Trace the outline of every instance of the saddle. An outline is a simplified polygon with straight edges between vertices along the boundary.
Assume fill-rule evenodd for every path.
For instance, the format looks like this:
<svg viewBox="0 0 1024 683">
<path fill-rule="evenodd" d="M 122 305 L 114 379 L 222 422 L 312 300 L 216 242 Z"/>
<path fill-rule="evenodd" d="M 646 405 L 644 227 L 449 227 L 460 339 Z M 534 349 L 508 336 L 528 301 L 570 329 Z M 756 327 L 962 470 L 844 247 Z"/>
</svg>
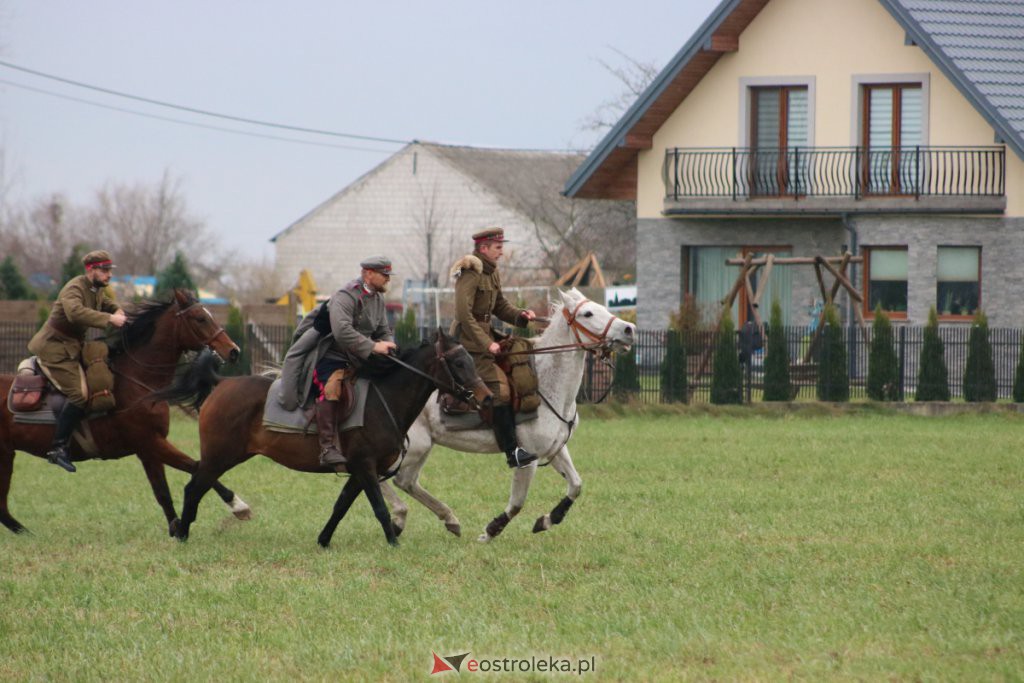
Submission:
<svg viewBox="0 0 1024 683">
<path fill-rule="evenodd" d="M 20 362 L 8 396 L 8 407 L 12 413 L 19 414 L 38 412 L 48 408 L 56 414 L 65 396 L 50 379 L 36 357 L 32 356 Z M 101 340 L 84 343 L 81 360 L 84 393 L 88 398 L 88 411 L 92 414 L 108 413 L 116 406 L 113 394 L 114 378 L 108 363 L 109 348 Z"/>
<path fill-rule="evenodd" d="M 499 342 L 500 349 L 497 366 L 508 377 L 511 399 L 510 403 L 518 422 L 528 421 L 536 417 L 536 412 L 540 403 L 537 374 L 530 355 L 522 352 L 531 350 L 532 345 L 529 340 L 519 337 L 507 337 Z M 480 407 L 479 411 L 474 410 L 471 405 L 449 394 L 440 394 L 438 398 L 443 418 L 453 418 L 445 421 L 449 429 L 460 423 L 472 421 L 471 415 L 478 416 L 479 420 L 478 425 L 491 425 L 493 421 L 492 412 L 489 406 Z"/>
</svg>

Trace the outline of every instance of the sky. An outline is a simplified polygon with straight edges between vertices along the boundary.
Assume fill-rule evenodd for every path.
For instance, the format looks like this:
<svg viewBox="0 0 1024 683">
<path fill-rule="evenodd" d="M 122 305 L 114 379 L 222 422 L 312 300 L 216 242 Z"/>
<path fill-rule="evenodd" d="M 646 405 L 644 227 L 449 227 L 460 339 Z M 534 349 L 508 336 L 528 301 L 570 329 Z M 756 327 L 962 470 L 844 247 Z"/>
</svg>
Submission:
<svg viewBox="0 0 1024 683">
<path fill-rule="evenodd" d="M 20 203 L 59 193 L 84 205 L 107 183 L 156 185 L 167 171 L 178 181 L 189 210 L 217 236 L 224 251 L 257 260 L 274 258 L 270 238 L 413 140 L 497 148 L 590 149 L 601 137 L 582 128 L 584 120 L 625 88 L 600 62 L 624 67 L 623 56 L 662 68 L 708 16 L 719 0 L 458 0 L 357 2 L 241 0 L 88 0 L 0 0 L 0 61 L 86 85 L 229 116 L 394 141 L 387 142 L 311 134 L 232 121 L 114 96 L 0 65 L 0 135 L 9 200 Z"/>
</svg>

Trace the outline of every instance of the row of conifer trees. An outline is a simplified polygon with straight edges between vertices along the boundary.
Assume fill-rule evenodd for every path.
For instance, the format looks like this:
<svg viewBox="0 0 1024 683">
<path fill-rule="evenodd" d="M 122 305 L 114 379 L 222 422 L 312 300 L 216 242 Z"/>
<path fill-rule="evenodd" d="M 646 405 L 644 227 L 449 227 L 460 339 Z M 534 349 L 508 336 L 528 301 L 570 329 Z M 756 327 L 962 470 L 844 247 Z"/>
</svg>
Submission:
<svg viewBox="0 0 1024 683">
<path fill-rule="evenodd" d="M 893 327 L 888 316 L 880 309 L 875 311 L 868 362 L 867 394 L 870 399 L 881 401 L 903 401 Z M 817 356 L 817 399 L 824 401 L 848 401 L 850 396 L 847 353 L 837 309 L 828 306 Z M 969 402 L 995 401 L 997 397 L 995 370 L 987 320 L 984 312 L 978 312 L 972 323 L 963 380 L 964 399 Z M 743 372 L 737 352 L 735 328 L 730 317 L 726 316 L 715 341 L 710 399 L 714 404 L 738 404 L 743 402 Z M 915 397 L 916 401 L 946 401 L 950 399 L 949 376 L 936 311 L 932 307 L 924 333 Z M 772 307 L 764 365 L 764 401 L 789 401 L 795 397 L 797 387 L 791 382 L 789 353 L 779 303 L 775 302 Z M 659 370 L 662 403 L 687 402 L 690 395 L 685 337 L 677 328 L 668 331 L 665 355 Z M 627 400 L 640 390 L 640 380 L 634 352 L 617 356 L 614 394 L 621 400 Z M 1012 394 L 1014 402 L 1024 402 L 1024 347 L 1023 343 L 1015 374 Z"/>
</svg>

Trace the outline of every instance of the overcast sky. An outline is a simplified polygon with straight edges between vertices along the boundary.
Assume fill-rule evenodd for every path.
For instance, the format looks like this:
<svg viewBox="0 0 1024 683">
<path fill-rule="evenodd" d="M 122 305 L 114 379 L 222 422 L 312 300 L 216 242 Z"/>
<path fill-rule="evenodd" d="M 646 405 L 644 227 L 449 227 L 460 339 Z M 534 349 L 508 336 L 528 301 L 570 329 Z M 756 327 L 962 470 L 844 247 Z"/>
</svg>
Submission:
<svg viewBox="0 0 1024 683">
<path fill-rule="evenodd" d="M 239 117 L 400 141 L 418 140 L 488 147 L 544 149 L 590 148 L 599 138 L 580 129 L 584 119 L 624 87 L 598 61 L 623 65 L 617 50 L 641 62 L 664 66 L 709 14 L 719 0 L 434 0 L 430 2 L 358 2 L 239 0 L 0 0 L 0 60 L 47 74 L 137 96 Z M 190 210 L 218 235 L 224 248 L 252 257 L 273 256 L 270 237 L 398 150 L 402 145 L 296 133 L 226 121 L 108 95 L 0 66 L 0 142 L 7 153 L 5 173 L 15 202 L 62 192 L 74 202 L 86 202 L 107 182 L 156 184 L 166 169 L 179 179 Z M 160 117 L 263 136 L 276 136 L 310 143 L 300 144 L 151 118 Z M 67 97 L 146 114 L 149 118 L 77 102 Z"/>
</svg>

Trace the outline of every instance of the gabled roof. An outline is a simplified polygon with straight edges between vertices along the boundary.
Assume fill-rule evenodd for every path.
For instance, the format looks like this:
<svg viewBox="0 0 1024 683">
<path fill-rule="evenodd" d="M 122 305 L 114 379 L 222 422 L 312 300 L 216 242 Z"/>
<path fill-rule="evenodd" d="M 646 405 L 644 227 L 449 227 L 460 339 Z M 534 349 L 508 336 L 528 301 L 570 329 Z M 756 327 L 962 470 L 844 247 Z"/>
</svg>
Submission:
<svg viewBox="0 0 1024 683">
<path fill-rule="evenodd" d="M 1024 0 L 879 0 L 906 32 L 952 82 L 1016 154 L 1024 160 Z M 689 41 L 681 49 L 571 176 L 563 191 L 569 197 L 635 199 L 637 152 L 651 147 L 653 136 L 723 53 L 737 50 L 739 36 L 769 0 L 723 0 Z"/>
<path fill-rule="evenodd" d="M 879 0 L 906 31 L 909 38 L 923 50 L 995 130 L 997 134 L 1020 158 L 1024 159 L 1024 0 Z"/>
</svg>

